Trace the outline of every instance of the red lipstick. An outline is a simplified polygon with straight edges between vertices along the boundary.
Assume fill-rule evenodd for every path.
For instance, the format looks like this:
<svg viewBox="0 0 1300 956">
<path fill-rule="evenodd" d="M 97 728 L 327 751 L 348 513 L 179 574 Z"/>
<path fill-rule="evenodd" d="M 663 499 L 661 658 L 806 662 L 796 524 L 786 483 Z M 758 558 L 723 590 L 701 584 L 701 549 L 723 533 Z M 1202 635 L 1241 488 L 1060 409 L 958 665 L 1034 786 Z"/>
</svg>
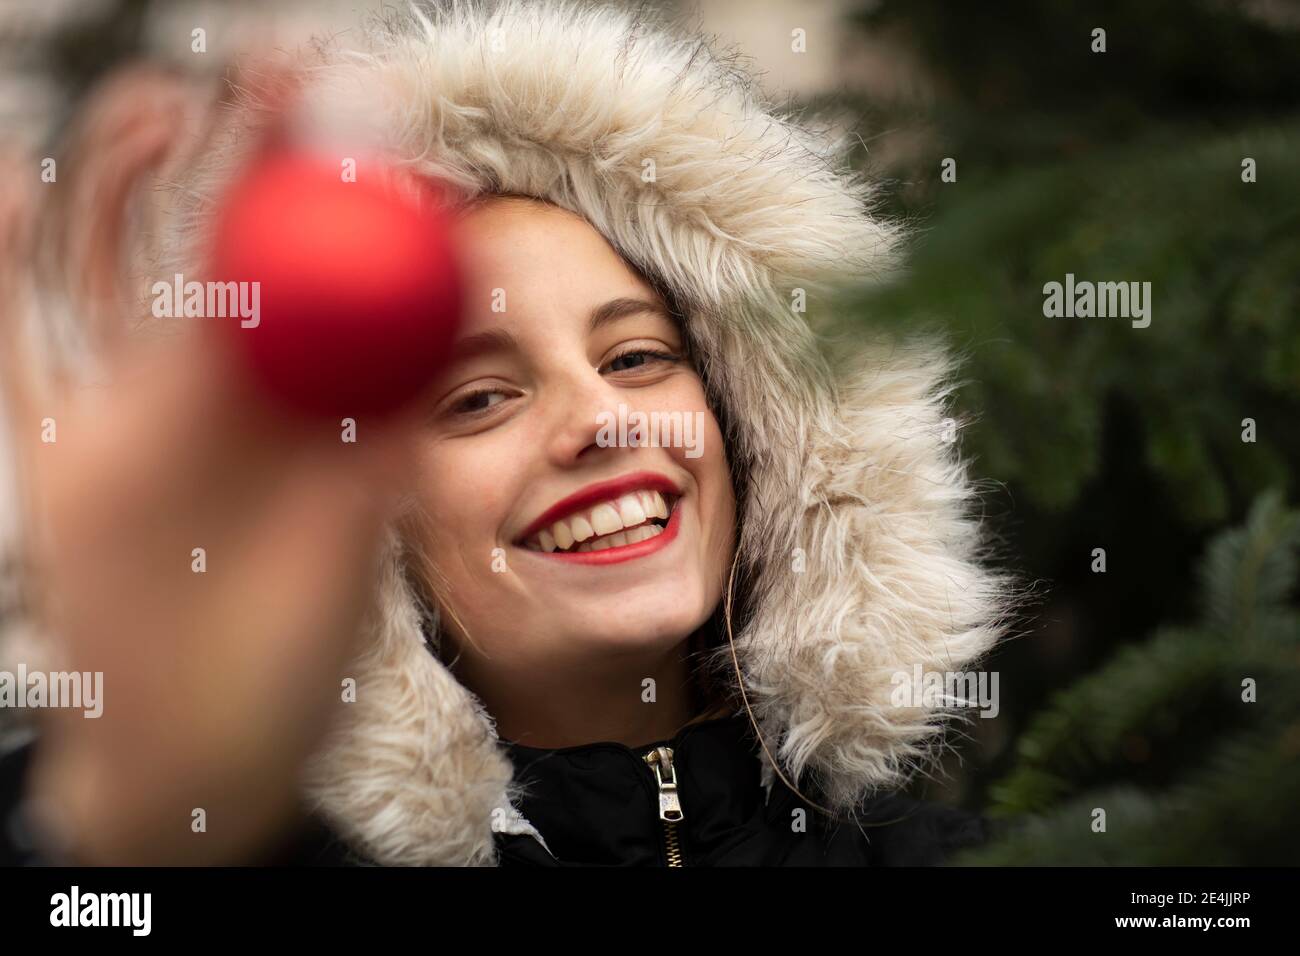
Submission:
<svg viewBox="0 0 1300 956">
<path fill-rule="evenodd" d="M 672 511 L 668 522 L 663 532 L 653 537 L 635 543 L 603 549 L 598 551 L 578 552 L 536 552 L 539 557 L 586 565 L 605 565 L 619 563 L 647 556 L 669 545 L 677 536 L 681 521 L 681 508 L 680 499 Z"/>
<path fill-rule="evenodd" d="M 639 490 L 652 490 L 678 497 L 682 493 L 676 484 L 661 474 L 650 472 L 637 472 L 614 479 L 592 484 L 554 504 L 530 524 L 516 539 L 516 544 L 521 544 L 539 531 L 572 514 L 603 502 L 615 499 L 626 493 Z M 667 536 L 666 532 L 653 539 L 624 547 L 636 547 Z"/>
</svg>

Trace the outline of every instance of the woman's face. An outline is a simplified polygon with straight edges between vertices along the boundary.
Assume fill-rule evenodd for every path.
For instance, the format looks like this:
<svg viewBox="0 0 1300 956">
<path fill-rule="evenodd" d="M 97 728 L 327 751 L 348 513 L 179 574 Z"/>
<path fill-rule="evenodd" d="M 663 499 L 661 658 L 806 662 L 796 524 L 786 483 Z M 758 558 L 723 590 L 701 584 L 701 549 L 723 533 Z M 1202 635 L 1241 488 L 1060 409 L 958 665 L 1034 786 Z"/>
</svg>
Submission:
<svg viewBox="0 0 1300 956">
<path fill-rule="evenodd" d="M 558 206 L 495 196 L 467 214 L 462 227 L 470 272 L 465 320 L 451 365 L 433 390 L 422 460 L 419 500 L 427 516 L 421 541 L 444 611 L 441 621 L 465 656 L 483 652 L 478 669 L 504 668 L 526 675 L 550 666 L 591 662 L 594 655 L 665 651 L 692 634 L 717 607 L 732 557 L 735 504 L 721 433 L 665 303 L 588 223 Z M 636 412 L 644 415 L 638 444 Z"/>
</svg>

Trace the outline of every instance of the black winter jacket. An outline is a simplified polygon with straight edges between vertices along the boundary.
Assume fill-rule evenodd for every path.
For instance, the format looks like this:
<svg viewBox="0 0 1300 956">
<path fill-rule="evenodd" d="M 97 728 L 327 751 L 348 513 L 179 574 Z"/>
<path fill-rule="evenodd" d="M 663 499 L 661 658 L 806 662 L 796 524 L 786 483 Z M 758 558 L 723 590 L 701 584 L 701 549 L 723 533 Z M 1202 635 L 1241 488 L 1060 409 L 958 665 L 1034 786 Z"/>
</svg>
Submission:
<svg viewBox="0 0 1300 956">
<path fill-rule="evenodd" d="M 545 840 L 545 846 L 530 834 L 495 834 L 501 866 L 817 866 L 932 865 L 946 862 L 955 851 L 987 841 L 991 829 L 984 817 L 959 809 L 891 793 L 867 801 L 856 821 L 834 822 L 805 804 L 777 778 L 769 795 L 760 782 L 760 764 L 753 752 L 748 718 L 741 714 L 691 725 L 669 739 L 634 748 L 607 741 L 557 749 L 539 749 L 503 740 L 519 781 L 528 788 L 519 808 Z M 7 823 L 0 837 L 0 865 L 55 863 L 33 845 L 21 817 L 22 782 L 37 744 L 28 744 L 0 757 L 0 811 Z M 302 827 L 253 863 L 279 865 L 368 865 L 318 816 L 310 814 Z"/>
</svg>

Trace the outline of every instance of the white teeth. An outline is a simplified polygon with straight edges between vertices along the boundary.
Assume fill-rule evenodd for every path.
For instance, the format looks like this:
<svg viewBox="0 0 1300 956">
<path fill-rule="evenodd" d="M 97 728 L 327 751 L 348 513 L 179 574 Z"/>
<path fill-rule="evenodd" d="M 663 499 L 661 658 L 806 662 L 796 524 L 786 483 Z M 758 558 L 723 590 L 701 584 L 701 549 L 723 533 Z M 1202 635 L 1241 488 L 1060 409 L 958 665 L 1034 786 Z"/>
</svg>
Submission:
<svg viewBox="0 0 1300 956">
<path fill-rule="evenodd" d="M 554 523 L 526 542 L 528 548 L 549 553 L 554 551 L 585 552 L 621 546 L 646 540 L 663 532 L 664 528 L 653 523 L 653 519 L 669 519 L 670 511 L 663 495 L 659 491 L 642 490 L 628 493 L 615 500 L 599 504 L 588 513 L 574 515 Z"/>
<path fill-rule="evenodd" d="M 607 535 L 621 530 L 624 526 L 617 510 L 611 504 L 602 504 L 593 509 L 591 517 L 591 525 L 597 535 Z"/>
<path fill-rule="evenodd" d="M 625 532 L 627 543 L 631 544 L 645 540 L 652 536 L 650 529 L 652 525 L 642 525 Z"/>
<path fill-rule="evenodd" d="M 620 515 L 623 528 L 631 528 L 646 522 L 647 514 L 635 495 L 629 494 L 620 498 L 616 504 Z"/>
<path fill-rule="evenodd" d="M 647 513 L 660 518 L 667 519 L 669 515 L 665 500 L 658 491 L 652 491 L 651 494 L 654 510 Z"/>
</svg>

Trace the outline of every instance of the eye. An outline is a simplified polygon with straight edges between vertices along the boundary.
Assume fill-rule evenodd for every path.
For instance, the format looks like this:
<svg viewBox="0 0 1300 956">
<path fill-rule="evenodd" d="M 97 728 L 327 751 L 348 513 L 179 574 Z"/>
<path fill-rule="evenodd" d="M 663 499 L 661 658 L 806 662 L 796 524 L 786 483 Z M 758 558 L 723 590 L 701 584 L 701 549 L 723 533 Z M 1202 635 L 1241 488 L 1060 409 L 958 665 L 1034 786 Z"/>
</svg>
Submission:
<svg viewBox="0 0 1300 956">
<path fill-rule="evenodd" d="M 611 360 L 605 368 L 612 372 L 635 371 L 664 364 L 674 364 L 680 360 L 679 356 L 669 352 L 646 348 L 635 348 L 622 353 Z"/>
<path fill-rule="evenodd" d="M 471 415 L 480 414 L 490 409 L 506 399 L 506 394 L 500 390 L 487 388 L 471 392 L 455 400 L 449 409 L 452 413 L 460 415 Z"/>
</svg>

